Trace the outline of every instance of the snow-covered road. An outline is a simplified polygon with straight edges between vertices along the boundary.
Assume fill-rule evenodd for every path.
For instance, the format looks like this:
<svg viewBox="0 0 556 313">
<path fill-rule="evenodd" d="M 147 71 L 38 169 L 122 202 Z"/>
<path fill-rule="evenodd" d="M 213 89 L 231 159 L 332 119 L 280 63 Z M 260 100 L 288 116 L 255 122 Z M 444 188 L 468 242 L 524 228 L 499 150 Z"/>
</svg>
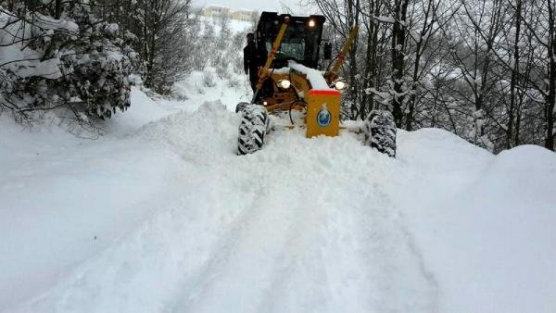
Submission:
<svg viewBox="0 0 556 313">
<path fill-rule="evenodd" d="M 242 158 L 234 157 L 209 166 L 218 168 L 211 180 L 230 188 L 237 200 L 226 206 L 231 194 L 224 193 L 218 203 L 209 205 L 238 211 L 224 228 L 219 240 L 210 249 L 209 261 L 196 271 L 180 291 L 169 311 L 178 312 L 348 312 L 398 311 L 432 312 L 437 300 L 435 281 L 420 266 L 418 251 L 413 250 L 406 231 L 398 220 L 397 210 L 378 184 L 373 185 L 374 177 L 385 174 L 379 167 L 392 161 L 355 143 L 354 138 L 324 139 L 306 143 L 301 133 L 277 134 L 269 140 L 274 141 L 261 153 Z M 344 150 L 382 160 L 362 169 L 338 156 Z M 216 220 L 208 223 L 220 223 Z"/>
<path fill-rule="evenodd" d="M 55 226 L 46 219 L 36 220 L 36 236 L 23 237 L 25 230 L 14 227 L 7 232 L 18 244 L 0 242 L 0 251 L 14 250 L 13 259 L 4 262 L 16 268 L 17 258 L 43 257 L 49 265 L 29 265 L 9 275 L 0 271 L 3 277 L 21 276 L 25 284 L 12 290 L 4 281 L 0 287 L 12 299 L 0 304 L 0 311 L 11 312 L 384 312 L 480 312 L 461 305 L 465 299 L 454 295 L 468 292 L 470 286 L 486 290 L 504 275 L 494 276 L 472 267 L 463 270 L 467 256 L 476 265 L 493 257 L 487 253 L 465 256 L 476 247 L 465 246 L 465 237 L 454 236 L 449 230 L 464 226 L 431 222 L 450 211 L 450 200 L 460 197 L 481 180 L 496 158 L 446 132 L 430 130 L 413 133 L 400 132 L 398 158 L 393 160 L 363 145 L 356 134 L 344 133 L 339 137 L 306 139 L 299 130 L 270 133 L 266 148 L 254 154 L 240 157 L 235 155 L 238 116 L 217 102 L 206 103 L 193 113 L 181 112 L 147 124 L 138 130 L 120 125 L 129 135 L 73 148 L 71 141 L 63 154 L 77 165 L 85 159 L 92 168 L 104 167 L 99 178 L 94 171 L 78 172 L 46 164 L 44 168 L 69 173 L 81 179 L 81 189 L 89 190 L 103 186 L 115 194 L 126 191 L 122 196 L 92 202 L 106 209 L 91 211 L 92 205 L 80 207 L 46 206 L 55 214 L 67 214 L 67 225 L 59 221 L 54 225 L 61 229 L 42 239 L 38 233 Z M 546 291 L 555 290 L 549 261 L 556 253 L 546 252 L 547 263 L 541 263 L 544 270 L 515 282 L 531 286 L 546 278 Z M 535 203 L 545 219 L 530 225 L 541 229 L 555 219 L 555 213 L 547 209 L 555 198 L 551 194 Z M 498 219 L 494 213 L 492 218 L 475 227 L 472 219 L 461 219 L 471 234 L 481 234 L 484 226 L 491 230 Z M 538 312 L 550 312 L 552 297 L 540 297 L 540 306 L 523 301 Z M 539 251 L 546 251 L 556 232 L 548 231 L 540 237 Z M 556 159 L 535 150 L 529 155 L 544 156 L 542 167 L 556 169 Z M 98 238 L 99 244 L 57 239 L 69 236 Z M 487 312 L 509 312 L 504 299 L 488 307 Z M 23 203 L 7 193 L 9 182 L 0 180 L 2 196 L 16 204 Z M 37 286 L 30 282 L 45 271 L 57 272 Z M 84 158 L 99 144 L 111 162 L 99 156 Z M 475 294 L 474 302 L 479 309 L 491 301 L 489 297 Z M 49 197 L 39 194 L 29 205 L 49 204 Z M 36 189 L 42 188 L 15 174 L 11 179 Z M 457 260 L 444 252 L 462 243 Z M 58 256 L 45 254 L 44 244 L 57 246 Z M 64 176 L 50 175 L 52 185 L 64 184 Z M 63 198 L 64 191 L 51 189 L 44 183 L 47 193 Z M 539 174 L 535 177 L 542 182 L 553 179 L 553 174 Z M 485 275 L 484 280 L 465 281 L 465 276 L 476 277 L 477 272 Z M 491 189 L 490 198 L 506 193 L 507 189 Z M 89 193 L 70 188 L 76 200 Z M 80 228 L 80 220 L 90 218 L 91 228 Z M 121 176 L 127 185 L 105 184 L 108 180 L 118 182 Z M 516 195 L 511 200 L 519 209 L 522 197 Z M 115 218 L 122 223 L 118 232 L 113 222 Z M 454 266 L 460 266 L 460 273 L 454 273 Z M 452 238 L 447 244 L 442 238 Z"/>
<path fill-rule="evenodd" d="M 43 312 L 304 312 L 406 312 L 434 312 L 437 304 L 437 286 L 433 277 L 423 266 L 419 253 L 399 217 L 399 212 L 384 189 L 395 187 L 380 183 L 377 177 L 388 177 L 394 161 L 362 145 L 353 134 L 347 134 L 335 139 L 323 138 L 307 141 L 299 130 L 272 134 L 267 149 L 252 155 L 237 158 L 234 154 L 237 117 L 217 104 L 207 104 L 194 114 L 180 113 L 143 127 L 138 136 L 153 143 L 163 141 L 166 148 L 175 152 L 186 162 L 167 175 L 167 184 L 181 187 L 183 191 L 159 202 L 148 222 L 76 269 L 61 285 L 22 307 L 22 311 Z M 346 155 L 357 155 L 362 162 L 347 162 Z"/>
</svg>

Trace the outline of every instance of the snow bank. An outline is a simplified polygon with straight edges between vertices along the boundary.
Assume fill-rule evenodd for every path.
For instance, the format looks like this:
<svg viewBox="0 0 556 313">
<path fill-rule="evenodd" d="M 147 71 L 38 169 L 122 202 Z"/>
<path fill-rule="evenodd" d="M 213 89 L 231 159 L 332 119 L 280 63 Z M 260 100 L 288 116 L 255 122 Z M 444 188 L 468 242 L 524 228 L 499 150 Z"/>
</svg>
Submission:
<svg viewBox="0 0 556 313">
<path fill-rule="evenodd" d="M 172 107 L 189 112 L 195 111 L 200 105 L 206 101 L 212 102 L 219 101 L 224 104 L 229 111 L 235 112 L 236 105 L 240 102 L 250 102 L 253 95 L 247 75 L 243 74 L 233 74 L 226 80 L 220 78 L 215 74 L 216 69 L 208 67 L 204 72 L 198 71 L 194 72 L 187 78 L 176 83 L 173 89 L 174 94 L 186 100 L 164 100 L 158 101 L 164 106 Z M 207 86 L 206 80 L 208 75 L 212 75 L 212 86 Z"/>
<path fill-rule="evenodd" d="M 200 106 L 198 110 L 192 113 L 182 112 L 169 116 L 161 120 L 154 122 L 148 124 L 139 131 L 138 135 L 146 139 L 164 143 L 169 148 L 186 160 L 203 163 L 211 162 L 215 162 L 223 158 L 228 159 L 235 156 L 237 136 L 237 126 L 240 122 L 239 118 L 236 114 L 232 114 L 219 100 L 214 102 L 206 102 Z"/>
<path fill-rule="evenodd" d="M 538 147 L 519 147 L 498 155 L 491 166 L 482 174 L 475 184 L 446 203 L 439 203 L 428 219 L 430 231 L 425 232 L 426 250 L 430 250 L 430 261 L 446 278 L 446 299 L 453 312 L 553 312 L 556 307 L 556 266 L 556 230 L 553 225 L 556 220 L 556 195 L 554 191 L 554 181 L 556 170 L 556 157 L 553 153 Z M 436 250 L 437 246 L 442 246 L 442 250 Z M 471 303 L 466 298 L 475 299 Z"/>
<path fill-rule="evenodd" d="M 125 113 L 115 115 L 109 120 L 102 124 L 104 131 L 109 135 L 128 136 L 134 133 L 146 124 L 154 120 L 160 119 L 166 116 L 178 112 L 176 108 L 169 106 L 163 106 L 151 99 L 137 87 L 132 87 L 131 89 L 130 100 L 132 104 L 132 107 L 128 108 Z"/>
<path fill-rule="evenodd" d="M 154 143 L 147 145 L 136 140 L 119 141 L 103 140 L 80 140 L 56 127 L 25 130 L 9 121 L 7 116 L 2 116 L 0 122 L 2 135 L 0 139 L 0 214 L 1 239 L 0 246 L 0 311 L 41 292 L 68 275 L 74 267 L 118 240 L 139 224 L 156 206 L 159 200 L 155 196 L 175 192 L 172 186 L 164 186 L 161 179 L 174 168 L 177 160 L 172 154 L 165 153 Z"/>
<path fill-rule="evenodd" d="M 554 184 L 556 176 L 556 154 L 535 146 L 523 146 L 506 151 L 497 156 L 493 156 L 482 150 L 465 143 L 454 135 L 438 130 L 422 130 L 410 134 L 402 133 L 400 158 L 407 158 L 410 165 L 420 164 L 414 177 L 406 177 L 407 181 L 401 184 L 406 200 L 400 199 L 401 206 L 405 207 L 404 213 L 430 271 L 435 273 L 443 293 L 442 306 L 448 312 L 553 312 L 556 307 L 556 268 L 556 231 L 553 226 L 556 220 Z"/>
</svg>

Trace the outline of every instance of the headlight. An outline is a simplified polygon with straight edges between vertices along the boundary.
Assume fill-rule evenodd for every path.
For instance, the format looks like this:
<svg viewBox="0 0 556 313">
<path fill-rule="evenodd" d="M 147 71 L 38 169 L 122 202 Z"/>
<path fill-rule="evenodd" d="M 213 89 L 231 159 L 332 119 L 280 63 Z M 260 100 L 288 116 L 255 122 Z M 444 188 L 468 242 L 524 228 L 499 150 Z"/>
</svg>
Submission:
<svg viewBox="0 0 556 313">
<path fill-rule="evenodd" d="M 316 24 L 314 20 L 313 19 L 309 20 L 308 25 L 308 26 L 312 28 L 313 26 L 314 28 Z"/>
<path fill-rule="evenodd" d="M 336 81 L 334 85 L 334 87 L 338 90 L 342 90 L 346 88 L 347 86 L 347 84 L 345 82 L 341 81 Z"/>
<path fill-rule="evenodd" d="M 278 86 L 284 89 L 288 89 L 291 85 L 291 82 L 289 80 L 285 79 L 286 80 L 281 80 L 278 82 Z"/>
</svg>

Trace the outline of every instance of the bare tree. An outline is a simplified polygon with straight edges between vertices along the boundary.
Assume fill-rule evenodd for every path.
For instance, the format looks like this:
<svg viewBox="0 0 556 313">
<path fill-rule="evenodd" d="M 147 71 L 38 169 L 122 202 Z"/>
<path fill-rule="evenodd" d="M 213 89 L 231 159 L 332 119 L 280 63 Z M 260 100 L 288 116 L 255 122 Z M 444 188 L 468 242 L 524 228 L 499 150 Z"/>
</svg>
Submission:
<svg viewBox="0 0 556 313">
<path fill-rule="evenodd" d="M 409 56 L 409 72 L 411 79 L 410 84 L 409 97 L 405 110 L 405 125 L 406 130 L 412 130 L 418 113 L 418 103 L 422 97 L 426 94 L 430 84 L 425 84 L 421 81 L 425 79 L 425 75 L 430 74 L 432 68 L 438 65 L 446 55 L 441 47 L 447 42 L 440 38 L 441 30 L 452 21 L 452 17 L 458 9 L 442 6 L 440 0 L 422 0 L 424 1 L 414 3 L 411 8 L 410 29 L 408 33 L 409 39 L 406 55 Z"/>
<path fill-rule="evenodd" d="M 393 90 L 392 109 L 395 122 L 398 127 L 402 127 L 403 117 L 402 104 L 407 94 L 408 88 L 405 79 L 405 53 L 407 34 L 407 11 L 409 3 L 409 0 L 393 0 L 393 4 L 391 4 L 390 11 L 394 18 L 391 43 L 391 55 L 392 68 L 391 79 Z"/>
<path fill-rule="evenodd" d="M 461 83 L 455 82 L 452 87 L 452 91 L 456 96 L 461 105 L 460 110 L 463 116 L 468 122 L 467 130 L 462 136 L 474 143 L 484 146 L 490 145 L 489 132 L 488 127 L 503 127 L 503 125 L 495 125 L 498 121 L 494 117 L 500 100 L 492 94 L 499 92 L 501 75 L 500 68 L 496 66 L 494 55 L 498 40 L 500 40 L 504 22 L 505 7 L 502 0 L 482 1 L 473 1 L 461 0 L 461 10 L 455 16 L 453 26 L 455 31 L 443 30 L 446 37 L 452 38 L 451 51 L 452 62 L 456 66 Z"/>
<path fill-rule="evenodd" d="M 387 44 L 387 28 L 376 20 L 376 16 L 380 16 L 384 8 L 383 2 L 379 0 L 369 0 L 362 5 L 363 36 L 362 41 L 365 40 L 366 46 L 362 47 L 365 51 L 364 58 L 360 64 L 363 64 L 363 79 L 361 83 L 361 88 L 364 92 L 361 93 L 361 104 L 360 108 L 361 116 L 364 117 L 372 110 L 377 108 L 373 94 L 370 90 L 384 84 L 383 77 L 384 68 L 386 65 L 385 61 L 382 57 L 388 49 Z"/>
</svg>

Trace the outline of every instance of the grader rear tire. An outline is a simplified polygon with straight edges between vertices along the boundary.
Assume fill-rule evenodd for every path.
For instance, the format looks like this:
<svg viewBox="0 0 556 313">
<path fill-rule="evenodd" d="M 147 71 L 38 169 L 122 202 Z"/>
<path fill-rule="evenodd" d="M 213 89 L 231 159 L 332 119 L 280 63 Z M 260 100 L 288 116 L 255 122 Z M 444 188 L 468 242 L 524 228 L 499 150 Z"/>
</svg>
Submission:
<svg viewBox="0 0 556 313">
<path fill-rule="evenodd" d="M 250 154 L 263 148 L 266 135 L 269 123 L 268 113 L 265 107 L 260 105 L 246 105 L 241 112 L 242 116 L 241 122 L 239 128 L 237 155 L 243 155 Z"/>
<path fill-rule="evenodd" d="M 366 144 L 391 157 L 396 157 L 396 136 L 397 130 L 392 113 L 388 111 L 380 110 L 372 110 L 365 121 L 366 140 Z"/>
</svg>

